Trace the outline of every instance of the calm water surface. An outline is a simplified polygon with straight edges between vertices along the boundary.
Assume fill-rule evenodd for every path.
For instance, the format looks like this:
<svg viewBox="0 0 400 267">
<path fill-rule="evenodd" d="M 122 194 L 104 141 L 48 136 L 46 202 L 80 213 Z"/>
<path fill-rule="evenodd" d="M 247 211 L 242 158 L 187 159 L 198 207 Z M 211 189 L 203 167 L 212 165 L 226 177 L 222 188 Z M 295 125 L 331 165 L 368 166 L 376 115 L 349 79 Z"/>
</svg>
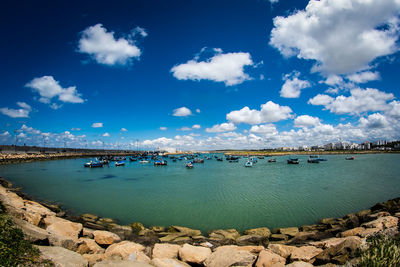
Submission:
<svg viewBox="0 0 400 267">
<path fill-rule="evenodd" d="M 323 217 L 337 217 L 369 207 L 378 202 L 400 196 L 400 154 L 371 154 L 367 155 L 355 155 L 356 159 L 352 161 L 345 160 L 345 155 L 325 155 L 328 161 L 317 164 L 308 164 L 306 156 L 300 156 L 300 165 L 286 165 L 287 156 L 277 157 L 277 163 L 267 163 L 268 158 L 262 159 L 252 168 L 244 168 L 245 158 L 238 163 L 219 162 L 215 160 L 205 160 L 205 164 L 195 164 L 195 169 L 186 169 L 184 161 L 168 162 L 168 166 L 157 166 L 128 161 L 125 167 L 115 167 L 111 162 L 109 167 L 90 169 L 82 166 L 89 159 L 74 159 L 27 163 L 0 166 L 0 175 L 10 180 L 17 186 L 22 186 L 24 192 L 38 199 L 58 202 L 73 214 L 95 213 L 103 217 L 118 218 L 120 225 L 138 221 L 147 226 L 156 225 L 180 225 L 200 229 L 205 232 L 213 229 L 234 228 L 241 230 L 257 227 L 266 226 L 270 228 L 311 224 Z"/>
</svg>

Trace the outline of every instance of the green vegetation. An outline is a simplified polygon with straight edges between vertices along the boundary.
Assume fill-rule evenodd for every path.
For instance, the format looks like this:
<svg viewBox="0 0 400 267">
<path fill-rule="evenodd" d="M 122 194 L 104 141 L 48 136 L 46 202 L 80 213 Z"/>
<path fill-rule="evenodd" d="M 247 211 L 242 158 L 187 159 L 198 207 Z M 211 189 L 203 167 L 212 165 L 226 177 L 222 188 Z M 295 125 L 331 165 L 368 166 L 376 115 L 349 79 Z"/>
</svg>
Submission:
<svg viewBox="0 0 400 267">
<path fill-rule="evenodd" d="M 368 240 L 369 248 L 365 251 L 361 253 L 361 257 L 359 266 L 377 267 L 379 266 L 392 267 L 399 266 L 400 260 L 400 236 L 397 236 L 394 238 L 389 239 L 383 236 L 376 236 Z"/>
<path fill-rule="evenodd" d="M 24 236 L 22 230 L 15 227 L 10 217 L 6 214 L 6 210 L 3 204 L 0 201 L 0 266 L 51 266 L 51 264 L 39 260 L 39 253 L 37 249 L 31 245 L 28 241 L 24 240 Z"/>
</svg>

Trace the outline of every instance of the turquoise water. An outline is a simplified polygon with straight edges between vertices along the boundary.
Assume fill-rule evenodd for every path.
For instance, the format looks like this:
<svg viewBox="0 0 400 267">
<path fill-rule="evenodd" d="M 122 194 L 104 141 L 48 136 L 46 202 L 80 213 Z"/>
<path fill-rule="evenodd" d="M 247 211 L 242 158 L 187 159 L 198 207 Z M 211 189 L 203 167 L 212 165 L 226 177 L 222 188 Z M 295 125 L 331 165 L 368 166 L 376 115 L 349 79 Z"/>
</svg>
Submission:
<svg viewBox="0 0 400 267">
<path fill-rule="evenodd" d="M 115 167 L 112 163 L 109 167 L 90 169 L 82 166 L 89 159 L 74 159 L 38 162 L 0 166 L 0 175 L 8 179 L 18 186 L 22 186 L 25 193 L 37 199 L 59 202 L 74 215 L 90 212 L 105 217 L 118 218 L 120 225 L 138 221 L 147 226 L 156 225 L 180 225 L 199 229 L 205 232 L 213 229 L 234 228 L 241 230 L 257 227 L 266 226 L 270 228 L 311 224 L 324 217 L 338 217 L 367 208 L 378 202 L 400 196 L 400 154 L 370 154 L 366 155 L 355 155 L 356 159 L 352 161 L 345 160 L 345 155 L 325 155 L 328 161 L 317 164 L 306 163 L 307 156 L 299 156 L 300 165 L 286 165 L 287 156 L 277 157 L 277 163 L 267 163 L 268 158 L 262 159 L 251 168 L 244 168 L 245 158 L 238 163 L 219 162 L 215 160 L 205 160 L 205 164 L 195 164 L 195 169 L 185 169 L 185 161 L 168 162 L 168 166 L 157 166 L 128 161 L 125 167 Z"/>
</svg>

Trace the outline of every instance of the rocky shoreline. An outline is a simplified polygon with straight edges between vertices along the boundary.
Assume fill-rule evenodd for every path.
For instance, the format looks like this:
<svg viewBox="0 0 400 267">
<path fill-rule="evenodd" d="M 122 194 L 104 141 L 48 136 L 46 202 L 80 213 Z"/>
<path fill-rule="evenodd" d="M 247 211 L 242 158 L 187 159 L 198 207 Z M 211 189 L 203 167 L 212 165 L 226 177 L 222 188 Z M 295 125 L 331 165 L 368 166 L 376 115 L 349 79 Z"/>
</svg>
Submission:
<svg viewBox="0 0 400 267">
<path fill-rule="evenodd" d="M 119 225 L 111 218 L 100 218 L 93 214 L 84 214 L 79 217 L 69 217 L 56 205 L 42 204 L 25 198 L 19 190 L 13 188 L 10 182 L 0 179 L 0 200 L 5 206 L 14 223 L 23 230 L 26 238 L 38 247 L 43 258 L 53 261 L 56 266 L 105 266 L 170 267 L 205 266 L 209 267 L 250 266 L 262 267 L 273 266 L 334 266 L 338 265 L 357 266 L 359 252 L 367 247 L 366 238 L 380 234 L 390 237 L 397 235 L 399 230 L 400 206 L 400 197 L 383 203 L 379 203 L 368 209 L 339 218 L 323 218 L 316 224 L 297 227 L 278 228 L 270 230 L 266 227 L 245 230 L 243 234 L 234 229 L 221 229 L 212 231 L 205 236 L 198 230 L 180 226 L 170 226 L 168 229 L 162 226 L 154 226 L 147 228 L 138 222 L 123 226 Z"/>
</svg>

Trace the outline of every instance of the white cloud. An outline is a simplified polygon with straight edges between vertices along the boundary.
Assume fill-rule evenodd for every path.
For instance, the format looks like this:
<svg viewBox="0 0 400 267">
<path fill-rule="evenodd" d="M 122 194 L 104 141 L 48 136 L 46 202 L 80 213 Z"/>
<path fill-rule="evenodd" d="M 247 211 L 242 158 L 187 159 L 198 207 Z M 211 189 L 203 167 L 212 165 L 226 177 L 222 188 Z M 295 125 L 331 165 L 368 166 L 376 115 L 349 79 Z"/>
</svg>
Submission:
<svg viewBox="0 0 400 267">
<path fill-rule="evenodd" d="M 201 110 L 200 109 L 196 109 L 196 113 L 201 113 Z"/>
<path fill-rule="evenodd" d="M 360 118 L 359 122 L 361 127 L 364 127 L 369 129 L 374 128 L 384 128 L 388 126 L 389 124 L 388 119 L 387 121 L 386 117 L 379 113 L 375 113 L 370 115 L 366 118 Z"/>
<path fill-rule="evenodd" d="M 2 133 L 1 132 L 0 137 L 7 137 L 11 136 L 9 132 L 7 131 L 6 131 Z"/>
<path fill-rule="evenodd" d="M 99 122 L 95 123 L 93 123 L 91 127 L 94 128 L 102 128 L 103 127 L 103 123 Z"/>
<path fill-rule="evenodd" d="M 272 4 L 278 3 L 280 1 L 278 0 L 270 0 L 268 1 Z"/>
<path fill-rule="evenodd" d="M 80 131 L 82 129 L 80 128 L 71 128 L 71 131 Z"/>
<path fill-rule="evenodd" d="M 31 106 L 24 102 L 17 102 L 17 105 L 21 108 L 19 109 L 11 109 L 7 107 L 1 108 L 0 109 L 0 113 L 1 113 L 12 118 L 28 118 L 31 110 Z"/>
<path fill-rule="evenodd" d="M 282 77 L 285 82 L 282 87 L 280 92 L 280 96 L 286 98 L 299 98 L 300 96 L 301 90 L 311 86 L 311 85 L 308 81 L 299 79 L 300 73 L 296 71 L 293 72 Z"/>
<path fill-rule="evenodd" d="M 357 83 L 365 83 L 371 81 L 378 80 L 380 79 L 380 75 L 379 72 L 375 71 L 375 72 L 368 71 L 364 71 L 364 72 L 357 73 L 349 75 L 346 77 L 351 81 Z"/>
<path fill-rule="evenodd" d="M 57 96 L 59 101 L 69 103 L 83 103 L 84 101 L 81 96 L 76 89 L 76 86 L 66 88 L 62 88 L 59 84 L 59 82 L 54 79 L 53 76 L 43 76 L 39 78 L 35 78 L 24 86 L 31 88 L 35 92 L 39 93 L 40 96 L 39 101 L 43 103 L 50 104 L 52 99 Z M 60 108 L 61 106 L 54 103 L 50 106 L 54 109 Z"/>
<path fill-rule="evenodd" d="M 131 33 L 132 37 L 134 37 L 138 34 L 142 37 L 147 37 L 148 35 L 148 34 L 144 28 L 138 26 L 134 28 Z"/>
<path fill-rule="evenodd" d="M 110 134 L 106 132 L 107 133 L 105 133 L 101 136 L 106 137 L 110 137 Z"/>
<path fill-rule="evenodd" d="M 130 38 L 124 38 L 114 39 L 114 32 L 107 32 L 107 30 L 101 23 L 87 28 L 82 32 L 78 47 L 78 52 L 89 54 L 97 63 L 108 65 L 115 65 L 119 64 L 123 65 L 131 63 L 132 59 L 139 58 L 141 54 L 141 50 L 135 45 L 135 41 Z M 144 31 L 139 33 L 144 37 L 148 34 Z M 134 33 L 140 28 L 135 28 L 132 33 Z"/>
<path fill-rule="evenodd" d="M 192 114 L 191 110 L 185 107 L 181 107 L 181 108 L 174 109 L 173 114 L 173 116 L 184 117 L 192 115 Z"/>
<path fill-rule="evenodd" d="M 193 129 L 188 127 L 187 127 L 183 127 L 177 130 L 185 131 L 189 131 Z"/>
<path fill-rule="evenodd" d="M 28 136 L 26 134 L 22 133 L 21 133 L 16 136 L 19 138 L 25 138 Z"/>
<path fill-rule="evenodd" d="M 121 128 L 120 132 L 121 131 L 122 132 L 126 132 L 129 131 L 125 128 Z"/>
<path fill-rule="evenodd" d="M 296 56 L 301 59 L 316 60 L 313 70 L 322 72 L 326 74 L 347 74 L 370 68 L 370 63 L 376 58 L 394 53 L 398 51 L 397 41 L 399 36 L 398 15 L 400 8 L 400 2 L 396 0 L 369 1 L 359 0 L 340 1 L 336 0 L 327 0 L 323 1 L 310 1 L 304 11 L 300 10 L 286 17 L 279 16 L 274 18 L 274 27 L 271 32 L 270 44 L 279 50 L 285 57 Z"/>
<path fill-rule="evenodd" d="M 320 124 L 320 119 L 317 117 L 315 117 L 307 115 L 303 115 L 296 117 L 294 121 L 294 126 L 297 127 L 307 127 L 316 126 Z"/>
<path fill-rule="evenodd" d="M 236 129 L 236 126 L 232 123 L 231 122 L 227 123 L 217 124 L 210 128 L 206 128 L 205 131 L 209 133 L 214 133 L 227 132 L 232 131 Z"/>
<path fill-rule="evenodd" d="M 198 124 L 196 124 L 192 126 L 192 129 L 199 129 L 202 127 Z"/>
<path fill-rule="evenodd" d="M 372 88 L 362 89 L 360 88 L 350 89 L 350 96 L 347 97 L 342 95 L 333 98 L 326 95 L 318 95 L 308 101 L 309 104 L 316 105 L 321 105 L 325 106 L 325 109 L 330 110 L 330 112 L 338 114 L 343 114 L 347 113 L 352 114 L 359 114 L 363 112 L 372 111 L 378 111 L 387 110 L 388 106 L 387 101 L 394 99 L 394 95 L 391 93 L 386 93 Z"/>
<path fill-rule="evenodd" d="M 198 57 L 188 61 L 185 63 L 174 66 L 171 70 L 173 76 L 179 80 L 193 80 L 197 81 L 204 80 L 209 80 L 217 82 L 224 82 L 226 86 L 236 85 L 250 79 L 249 75 L 244 72 L 244 66 L 251 66 L 254 64 L 249 53 L 240 52 L 223 54 L 221 50 L 213 50 L 217 52 L 214 56 L 204 61 L 198 61 Z"/>
<path fill-rule="evenodd" d="M 331 74 L 332 75 L 328 75 L 328 76 L 324 82 L 325 83 L 332 86 L 339 85 L 343 83 L 343 78 L 340 76 L 339 75 Z"/>
<path fill-rule="evenodd" d="M 163 131 L 167 130 L 167 127 L 161 127 L 159 128 L 162 132 Z"/>
<path fill-rule="evenodd" d="M 389 103 L 387 112 L 385 113 L 389 116 L 395 119 L 400 119 L 400 101 L 393 101 Z"/>
<path fill-rule="evenodd" d="M 226 115 L 227 120 L 237 124 L 239 123 L 254 124 L 259 124 L 264 123 L 275 122 L 287 119 L 292 117 L 292 111 L 290 107 L 286 106 L 281 106 L 269 100 L 267 103 L 261 105 L 261 110 L 254 110 L 256 109 L 251 110 L 246 106 L 240 110 L 232 111 Z"/>
<path fill-rule="evenodd" d="M 41 132 L 41 131 L 32 127 L 26 126 L 28 125 L 23 124 L 19 130 L 17 131 L 21 132 L 25 132 L 31 134 L 40 134 Z"/>
<path fill-rule="evenodd" d="M 275 125 L 273 124 L 265 124 L 263 125 L 255 125 L 250 128 L 250 132 L 260 134 L 277 134 L 278 132 Z"/>
</svg>

